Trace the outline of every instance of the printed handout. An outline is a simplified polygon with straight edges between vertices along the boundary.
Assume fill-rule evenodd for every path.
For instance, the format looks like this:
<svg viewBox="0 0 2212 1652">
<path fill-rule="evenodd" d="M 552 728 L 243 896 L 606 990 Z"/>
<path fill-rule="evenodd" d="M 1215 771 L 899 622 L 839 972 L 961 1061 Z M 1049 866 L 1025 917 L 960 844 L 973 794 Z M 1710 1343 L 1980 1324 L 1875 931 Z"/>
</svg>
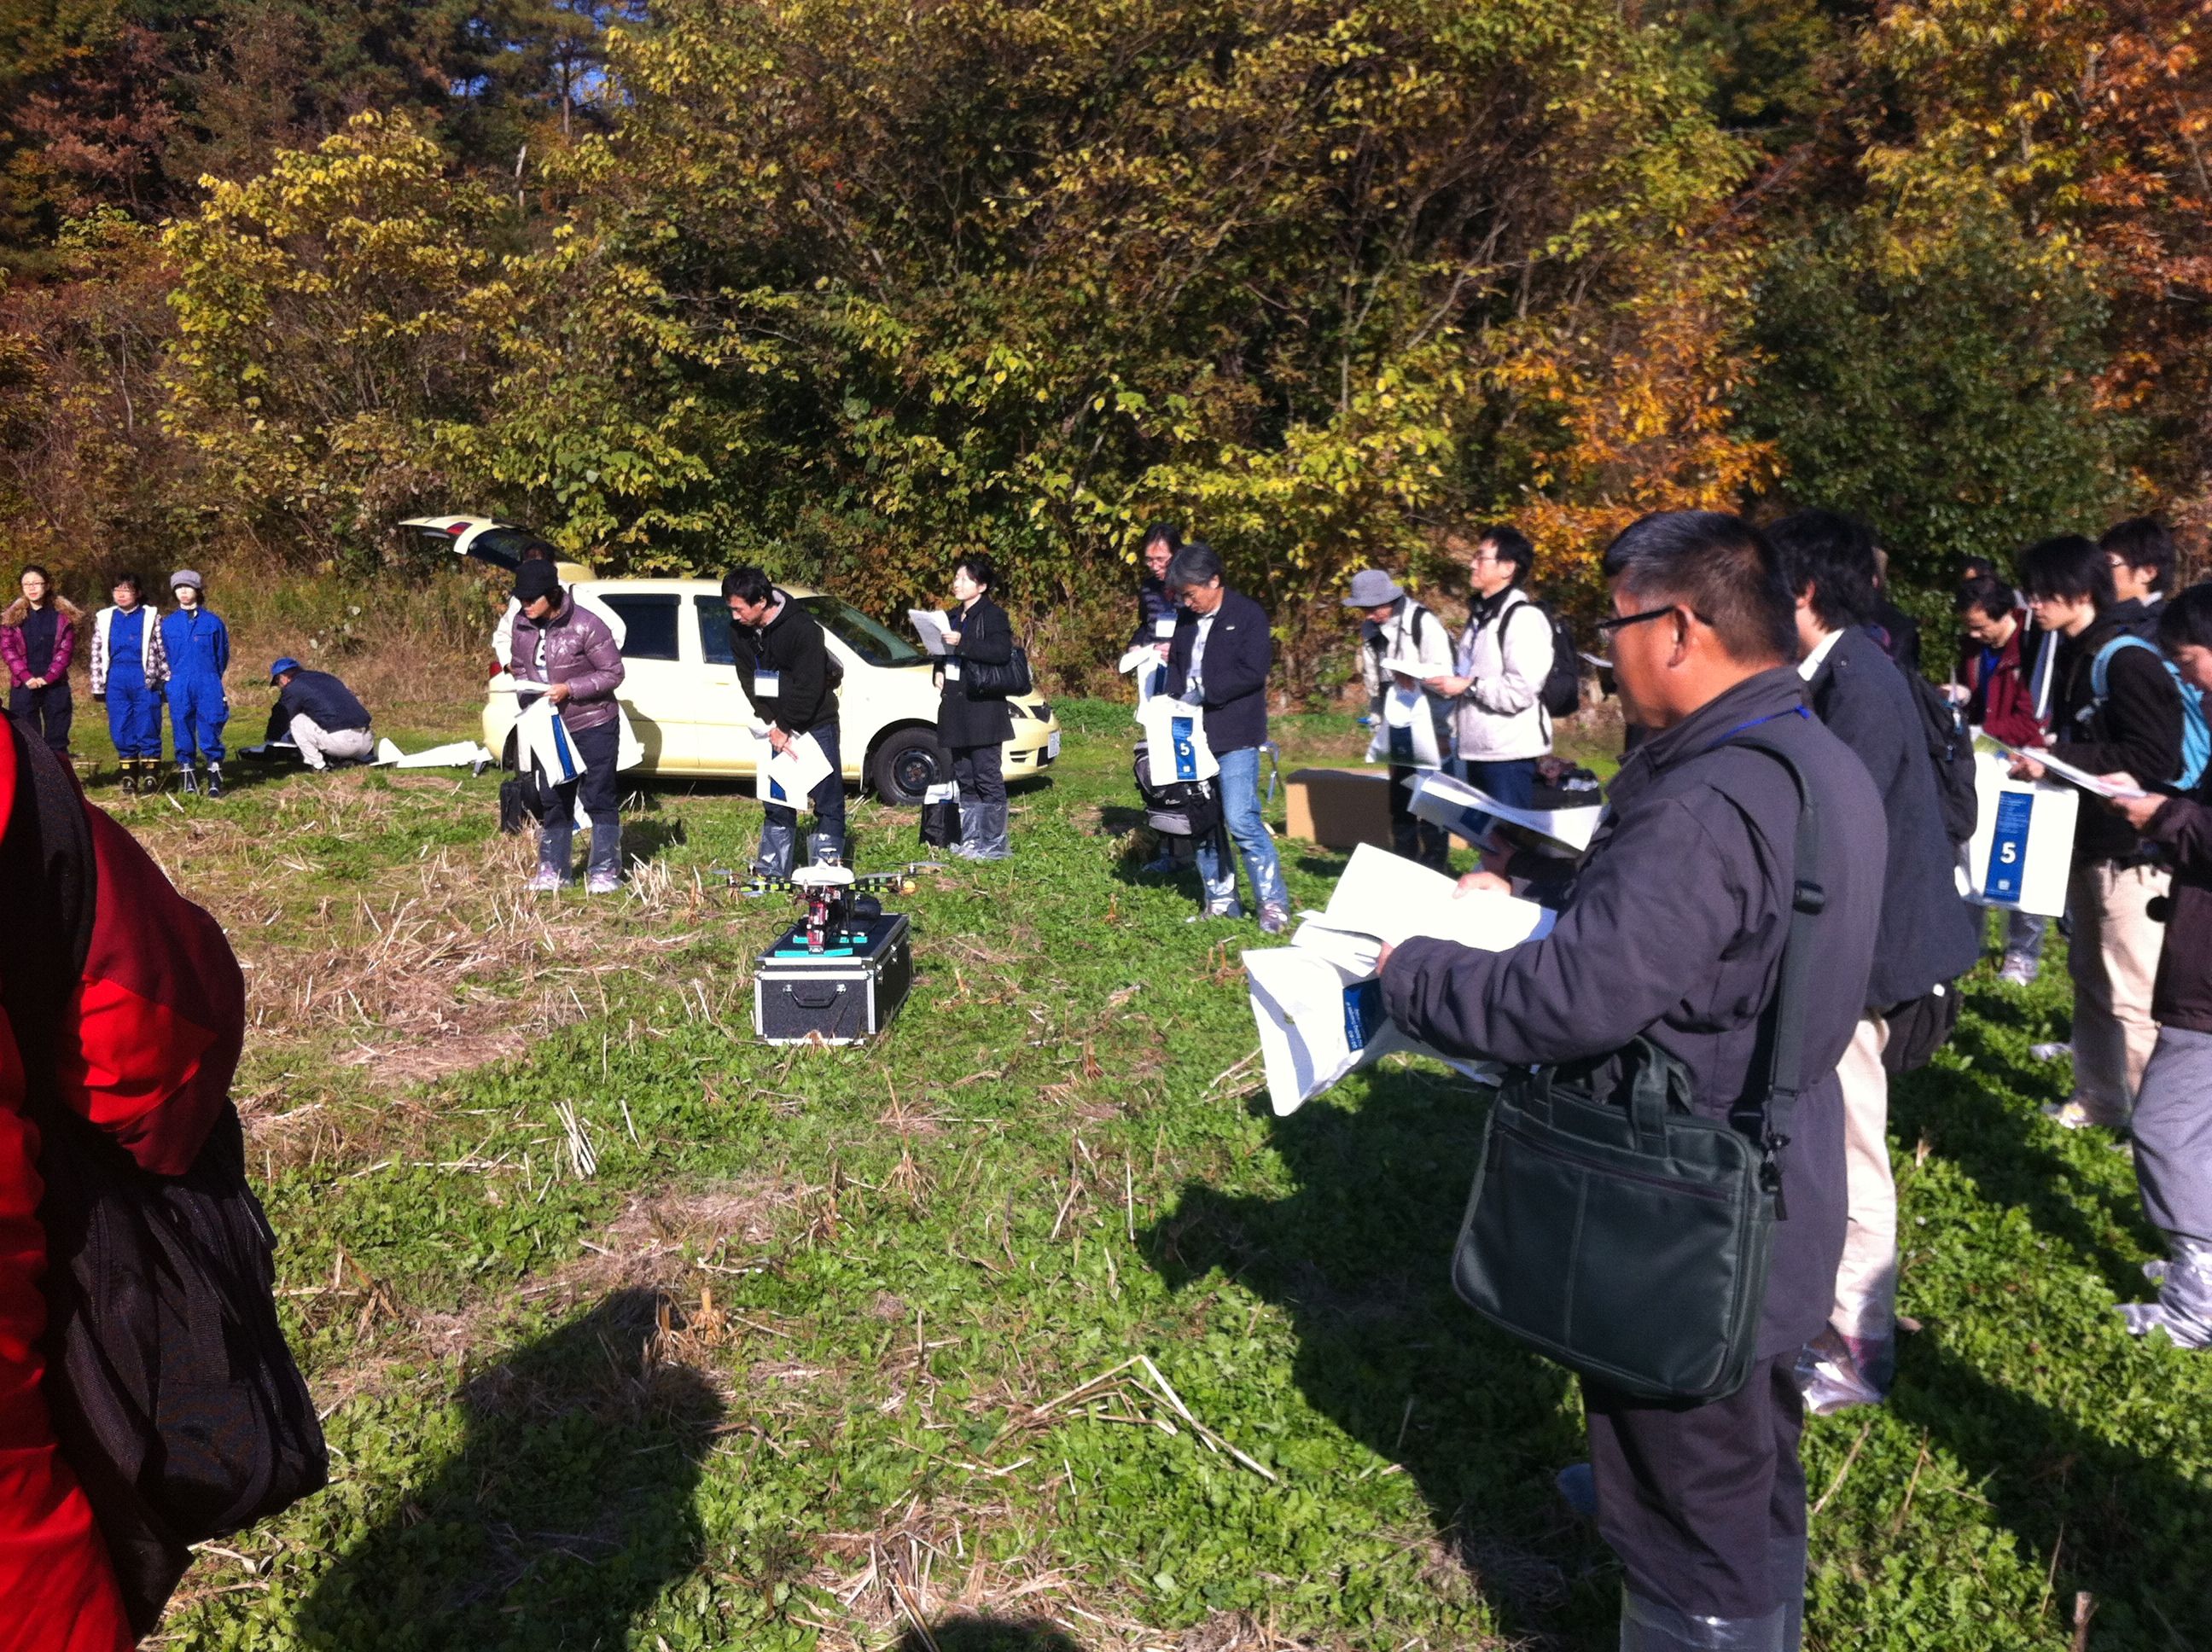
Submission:
<svg viewBox="0 0 2212 1652">
<path fill-rule="evenodd" d="M 1578 853 L 1586 850 L 1606 811 L 1602 801 L 1569 809 L 1543 810 L 1503 804 L 1472 785 L 1437 772 L 1416 777 L 1411 809 L 1415 815 L 1473 839 L 1480 834 L 1480 817 L 1486 815 L 1523 828 Z"/>
<path fill-rule="evenodd" d="M 907 614 L 911 625 L 927 653 L 933 656 L 945 656 L 951 653 L 951 646 L 947 640 L 951 628 L 944 614 L 937 610 L 908 610 Z"/>
</svg>

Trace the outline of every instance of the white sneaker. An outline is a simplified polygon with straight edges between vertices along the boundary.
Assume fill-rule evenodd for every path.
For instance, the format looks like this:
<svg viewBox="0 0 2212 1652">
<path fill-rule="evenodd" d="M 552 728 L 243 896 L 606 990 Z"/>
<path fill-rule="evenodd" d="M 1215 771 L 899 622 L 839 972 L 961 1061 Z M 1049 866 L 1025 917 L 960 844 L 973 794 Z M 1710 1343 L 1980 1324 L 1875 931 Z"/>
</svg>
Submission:
<svg viewBox="0 0 2212 1652">
<path fill-rule="evenodd" d="M 2038 980 L 2039 961 L 2009 954 L 2004 960 L 1998 974 L 1998 979 L 2002 982 L 2021 987 L 2030 987 Z"/>
<path fill-rule="evenodd" d="M 552 870 L 540 867 L 526 884 L 526 890 L 534 892 L 550 892 L 560 890 L 566 881 Z"/>
<path fill-rule="evenodd" d="M 621 887 L 619 878 L 615 874 L 605 872 L 594 872 L 589 875 L 586 885 L 586 893 L 592 895 L 601 895 L 618 892 Z"/>
<path fill-rule="evenodd" d="M 2115 1116 L 2106 1109 L 2091 1108 L 2077 1097 L 2061 1103 L 2046 1103 L 2040 1111 L 2063 1127 L 2071 1130 L 2097 1127 L 2111 1130 L 2124 1130 L 2128 1127 L 2125 1116 Z"/>
</svg>

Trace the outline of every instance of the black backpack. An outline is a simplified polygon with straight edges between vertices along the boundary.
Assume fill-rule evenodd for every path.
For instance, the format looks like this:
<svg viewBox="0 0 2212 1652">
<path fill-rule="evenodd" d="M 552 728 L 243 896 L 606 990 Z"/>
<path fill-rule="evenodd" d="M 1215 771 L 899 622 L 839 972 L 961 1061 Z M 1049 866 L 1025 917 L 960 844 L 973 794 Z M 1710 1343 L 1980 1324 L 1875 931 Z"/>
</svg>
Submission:
<svg viewBox="0 0 2212 1652">
<path fill-rule="evenodd" d="M 1940 811 L 1947 838 L 1954 848 L 1969 842 L 1974 835 L 1978 818 L 1978 800 L 1972 738 L 1956 707 L 1919 671 L 1899 667 L 1911 689 L 1935 773 Z"/>
<path fill-rule="evenodd" d="M 1556 720 L 1570 716 L 1580 711 L 1584 667 L 1570 622 L 1536 598 L 1525 597 L 1512 608 L 1528 607 L 1542 616 L 1551 629 L 1553 646 L 1553 662 L 1540 691 L 1540 701 L 1547 714 Z"/>
<path fill-rule="evenodd" d="M 47 1249 L 45 1394 L 64 1455 L 91 1502 L 135 1635 L 149 1632 L 191 1558 L 189 1545 L 234 1534 L 325 1485 L 328 1460 L 316 1411 L 279 1326 L 273 1291 L 275 1236 L 246 1181 L 240 1121 L 228 1102 L 188 1173 L 173 1178 L 143 1172 L 116 1142 L 60 1102 L 51 1051 L 40 1039 L 18 1037 L 27 1078 L 27 1109 L 41 1130 L 42 1223 Z M 97 881 L 90 834 L 74 781 L 42 745 L 8 726 L 17 755 L 17 791 L 0 852 L 0 883 L 27 911 L 0 963 L 0 990 L 19 1030 L 52 1026 L 67 1009 L 90 944 Z"/>
</svg>

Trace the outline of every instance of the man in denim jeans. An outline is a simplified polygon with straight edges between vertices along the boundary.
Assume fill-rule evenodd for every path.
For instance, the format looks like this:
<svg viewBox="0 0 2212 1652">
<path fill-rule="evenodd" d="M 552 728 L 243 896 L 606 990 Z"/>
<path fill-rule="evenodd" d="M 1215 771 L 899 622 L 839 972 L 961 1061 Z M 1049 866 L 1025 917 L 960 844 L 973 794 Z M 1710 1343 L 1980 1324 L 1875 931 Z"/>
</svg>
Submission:
<svg viewBox="0 0 2212 1652">
<path fill-rule="evenodd" d="M 1225 586 L 1220 559 L 1207 544 L 1193 541 L 1176 552 L 1167 569 L 1166 585 L 1180 607 L 1168 661 L 1167 695 L 1202 708 L 1205 737 L 1219 765 L 1218 787 L 1226 830 L 1242 853 L 1263 932 L 1279 934 L 1289 924 L 1288 898 L 1274 845 L 1261 818 L 1258 792 L 1259 749 L 1267 738 L 1266 680 L 1273 661 L 1268 616 L 1254 600 Z M 1227 856 L 1221 832 L 1201 838 L 1196 853 L 1206 894 L 1202 918 L 1241 916 L 1234 865 Z"/>
</svg>

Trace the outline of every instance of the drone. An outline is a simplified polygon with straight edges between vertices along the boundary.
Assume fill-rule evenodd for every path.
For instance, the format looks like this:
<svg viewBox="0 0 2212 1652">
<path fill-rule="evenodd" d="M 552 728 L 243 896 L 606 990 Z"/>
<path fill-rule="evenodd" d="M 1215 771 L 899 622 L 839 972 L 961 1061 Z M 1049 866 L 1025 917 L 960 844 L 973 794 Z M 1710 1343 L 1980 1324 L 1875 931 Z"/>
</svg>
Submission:
<svg viewBox="0 0 2212 1652">
<path fill-rule="evenodd" d="M 757 873 L 738 890 L 749 898 L 776 892 L 792 893 L 806 904 L 805 935 L 808 952 L 820 955 L 834 938 L 844 940 L 848 925 L 866 922 L 883 915 L 878 891 L 911 896 L 918 887 L 916 874 L 941 869 L 933 863 L 916 862 L 896 872 L 860 875 L 850 867 L 833 862 L 817 862 L 781 878 Z"/>
</svg>

